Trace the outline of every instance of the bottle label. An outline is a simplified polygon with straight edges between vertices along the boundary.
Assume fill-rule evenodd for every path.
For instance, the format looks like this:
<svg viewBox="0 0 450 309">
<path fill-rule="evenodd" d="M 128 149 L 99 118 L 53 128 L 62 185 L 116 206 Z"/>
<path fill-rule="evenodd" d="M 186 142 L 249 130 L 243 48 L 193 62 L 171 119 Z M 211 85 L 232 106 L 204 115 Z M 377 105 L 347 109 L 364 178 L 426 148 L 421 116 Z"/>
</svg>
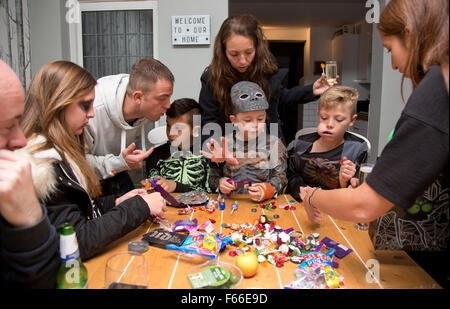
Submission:
<svg viewBox="0 0 450 309">
<path fill-rule="evenodd" d="M 76 259 L 79 257 L 79 253 L 77 240 L 76 235 L 74 232 L 73 234 L 69 235 L 60 235 L 60 257 L 63 262 L 65 262 L 71 260 Z"/>
</svg>

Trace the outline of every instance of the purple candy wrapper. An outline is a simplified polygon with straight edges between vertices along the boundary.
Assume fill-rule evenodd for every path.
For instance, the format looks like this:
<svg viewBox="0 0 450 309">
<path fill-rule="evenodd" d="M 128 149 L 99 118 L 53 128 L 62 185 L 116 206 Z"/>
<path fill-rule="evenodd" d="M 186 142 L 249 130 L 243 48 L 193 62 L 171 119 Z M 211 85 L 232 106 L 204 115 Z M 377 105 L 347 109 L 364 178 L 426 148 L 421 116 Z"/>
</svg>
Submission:
<svg viewBox="0 0 450 309">
<path fill-rule="evenodd" d="M 340 258 L 340 259 L 344 257 L 348 254 L 354 251 L 332 240 L 325 236 L 323 240 L 322 238 L 322 242 L 326 247 L 331 249 L 331 248 L 335 249 L 334 255 L 338 258 Z"/>
<path fill-rule="evenodd" d="M 231 178 L 230 177 L 227 181 L 234 184 L 236 187 L 236 189 L 241 188 L 245 188 L 247 186 L 251 186 L 252 184 L 252 180 L 248 178 L 236 180 L 234 180 Z"/>
<path fill-rule="evenodd" d="M 158 179 L 157 178 L 153 178 L 153 180 L 150 180 L 150 183 L 153 189 L 161 194 L 162 197 L 172 205 L 169 205 L 175 207 L 179 208 L 183 208 L 187 207 L 187 205 L 183 203 L 179 202 L 171 195 L 161 186 L 157 184 Z"/>
</svg>

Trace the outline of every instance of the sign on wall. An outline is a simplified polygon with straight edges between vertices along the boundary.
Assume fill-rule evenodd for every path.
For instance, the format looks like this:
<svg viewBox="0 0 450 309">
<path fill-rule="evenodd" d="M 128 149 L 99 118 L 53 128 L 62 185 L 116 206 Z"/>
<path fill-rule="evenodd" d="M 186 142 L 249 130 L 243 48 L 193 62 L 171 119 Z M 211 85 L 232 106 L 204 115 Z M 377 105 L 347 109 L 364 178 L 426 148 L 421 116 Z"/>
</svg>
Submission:
<svg viewBox="0 0 450 309">
<path fill-rule="evenodd" d="M 210 45 L 210 15 L 184 15 L 182 16 L 172 16 L 172 45 Z"/>
</svg>

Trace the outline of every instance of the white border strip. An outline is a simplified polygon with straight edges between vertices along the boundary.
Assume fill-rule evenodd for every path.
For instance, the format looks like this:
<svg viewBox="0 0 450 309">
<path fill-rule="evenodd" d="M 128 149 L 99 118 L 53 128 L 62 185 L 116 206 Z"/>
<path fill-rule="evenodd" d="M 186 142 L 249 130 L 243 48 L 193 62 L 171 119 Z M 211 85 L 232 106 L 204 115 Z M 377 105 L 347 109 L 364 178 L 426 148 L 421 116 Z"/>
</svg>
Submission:
<svg viewBox="0 0 450 309">
<path fill-rule="evenodd" d="M 373 273 L 372 272 L 368 267 L 356 250 L 346 237 L 342 231 L 339 228 L 331 216 L 328 216 L 335 226 L 340 233 L 346 241 L 350 247 L 354 252 L 360 260 L 361 262 L 368 271 L 369 273 Z M 376 276 L 371 276 L 373 277 L 380 288 L 380 289 L 384 289 L 383 287 Z"/>
</svg>

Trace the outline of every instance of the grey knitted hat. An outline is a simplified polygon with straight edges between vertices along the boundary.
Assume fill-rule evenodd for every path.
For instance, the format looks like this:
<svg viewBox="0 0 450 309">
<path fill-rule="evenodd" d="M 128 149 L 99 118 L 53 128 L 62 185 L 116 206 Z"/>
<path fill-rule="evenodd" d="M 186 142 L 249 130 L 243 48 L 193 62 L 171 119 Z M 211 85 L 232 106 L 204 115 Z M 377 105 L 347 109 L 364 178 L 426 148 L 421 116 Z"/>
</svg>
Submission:
<svg viewBox="0 0 450 309">
<path fill-rule="evenodd" d="M 233 113 L 247 112 L 252 111 L 261 110 L 265 110 L 269 108 L 269 105 L 266 98 L 264 92 L 258 84 L 252 82 L 246 81 L 242 81 L 235 84 L 231 89 L 231 98 L 233 109 Z"/>
</svg>

